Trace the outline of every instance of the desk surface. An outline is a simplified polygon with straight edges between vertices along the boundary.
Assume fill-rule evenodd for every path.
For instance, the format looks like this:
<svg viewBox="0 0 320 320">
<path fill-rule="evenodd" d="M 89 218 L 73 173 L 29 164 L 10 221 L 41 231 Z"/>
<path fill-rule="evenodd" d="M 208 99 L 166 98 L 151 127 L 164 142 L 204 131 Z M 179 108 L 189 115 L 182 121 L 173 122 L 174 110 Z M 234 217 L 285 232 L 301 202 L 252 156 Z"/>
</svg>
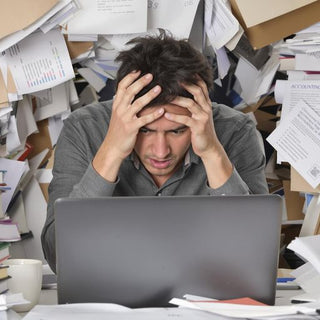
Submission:
<svg viewBox="0 0 320 320">
<path fill-rule="evenodd" d="M 290 301 L 291 297 L 301 294 L 302 294 L 302 290 L 277 290 L 276 293 L 276 298 L 275 305 L 287 305 L 291 303 Z M 41 291 L 41 294 L 39 304 L 46 305 L 52 305 L 57 304 L 57 290 L 55 289 L 46 289 Z"/>
<path fill-rule="evenodd" d="M 290 298 L 294 296 L 298 295 L 302 293 L 302 290 L 277 290 L 276 293 L 276 305 L 286 305 L 290 304 Z M 55 289 L 43 289 L 41 292 L 39 303 L 41 305 L 53 305 L 57 304 L 57 290 Z M 19 313 L 19 316 L 22 318 L 27 314 L 25 313 Z M 13 319 L 17 319 L 17 317 L 10 316 L 8 319 L 9 320 Z"/>
</svg>

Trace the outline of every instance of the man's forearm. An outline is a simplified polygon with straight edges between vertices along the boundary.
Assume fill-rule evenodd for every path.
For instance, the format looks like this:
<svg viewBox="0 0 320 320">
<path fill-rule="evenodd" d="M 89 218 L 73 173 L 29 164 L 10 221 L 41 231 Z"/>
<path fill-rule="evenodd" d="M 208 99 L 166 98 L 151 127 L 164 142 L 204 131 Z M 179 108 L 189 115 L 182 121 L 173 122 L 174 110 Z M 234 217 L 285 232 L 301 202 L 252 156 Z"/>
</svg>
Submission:
<svg viewBox="0 0 320 320">
<path fill-rule="evenodd" d="M 207 155 L 202 157 L 202 161 L 206 170 L 208 181 L 209 186 L 214 189 L 218 188 L 225 184 L 232 174 L 233 170 L 233 166 L 228 157 L 225 151 L 222 146 L 219 146 L 218 150 L 214 150 L 214 151 Z"/>
</svg>

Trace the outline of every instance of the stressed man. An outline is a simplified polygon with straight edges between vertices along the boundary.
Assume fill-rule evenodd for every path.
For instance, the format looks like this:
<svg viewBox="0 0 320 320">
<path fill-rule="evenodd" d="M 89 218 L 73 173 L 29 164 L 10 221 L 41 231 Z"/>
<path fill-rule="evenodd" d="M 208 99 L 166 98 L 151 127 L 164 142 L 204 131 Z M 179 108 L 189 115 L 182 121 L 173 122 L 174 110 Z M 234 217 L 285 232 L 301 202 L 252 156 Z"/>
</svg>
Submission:
<svg viewBox="0 0 320 320">
<path fill-rule="evenodd" d="M 117 59 L 120 65 L 117 76 L 117 89 L 113 100 L 94 104 L 77 110 L 66 119 L 56 147 L 53 176 L 49 189 L 49 198 L 47 219 L 42 234 L 42 242 L 45 256 L 52 269 L 55 270 L 55 237 L 53 205 L 56 199 L 62 197 L 143 196 L 254 194 L 269 193 L 264 173 L 265 159 L 258 138 L 254 123 L 244 114 L 223 105 L 212 103 L 209 96 L 213 81 L 212 70 L 206 58 L 186 41 L 174 39 L 163 32 L 159 36 L 138 38 L 131 41 L 131 48 L 120 53 Z"/>
</svg>

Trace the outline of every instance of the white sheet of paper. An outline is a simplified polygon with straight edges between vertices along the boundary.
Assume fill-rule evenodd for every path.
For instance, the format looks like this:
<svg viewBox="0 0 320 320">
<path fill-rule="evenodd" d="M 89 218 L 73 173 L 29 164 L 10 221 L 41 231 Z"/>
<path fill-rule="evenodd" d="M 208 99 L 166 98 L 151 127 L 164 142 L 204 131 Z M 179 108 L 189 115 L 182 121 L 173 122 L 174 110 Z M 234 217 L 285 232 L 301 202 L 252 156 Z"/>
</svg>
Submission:
<svg viewBox="0 0 320 320">
<path fill-rule="evenodd" d="M 227 43 L 238 33 L 240 25 L 237 19 L 233 15 L 229 8 L 225 4 L 222 0 L 215 0 L 217 1 L 210 0 L 206 0 L 205 3 L 205 29 L 210 43 L 214 48 L 219 49 Z"/>
<path fill-rule="evenodd" d="M 19 150 L 19 149 L 22 145 L 23 144 L 19 137 L 17 123 L 16 117 L 12 115 L 11 117 L 10 115 L 9 126 L 9 130 L 6 136 L 6 150 L 8 154 L 9 154 L 15 151 L 15 150 Z"/>
<path fill-rule="evenodd" d="M 219 48 L 221 49 L 217 49 L 215 50 L 217 62 L 219 77 L 221 79 L 223 79 L 227 74 L 231 64 L 230 63 L 228 56 L 224 47 Z"/>
<path fill-rule="evenodd" d="M 247 104 L 250 104 L 255 103 L 258 101 L 258 97 L 256 97 L 255 90 L 252 89 L 257 86 L 256 85 L 259 75 L 259 70 L 258 70 L 251 64 L 246 60 L 244 58 L 240 57 L 238 61 L 236 69 L 235 74 L 236 77 L 239 82 L 241 88 L 241 92 L 239 92 L 240 95 Z"/>
<path fill-rule="evenodd" d="M 292 240 L 288 246 L 289 249 L 295 252 L 301 256 L 306 260 L 316 269 L 319 274 L 320 272 L 320 254 L 319 250 L 320 246 L 320 235 L 315 235 L 313 236 L 299 237 Z"/>
<path fill-rule="evenodd" d="M 301 100 L 305 101 L 320 117 L 320 80 L 303 80 L 301 81 L 287 81 L 285 85 L 287 86 L 283 90 L 284 97 L 283 95 L 281 121 L 287 117 L 290 112 L 294 109 Z"/>
<path fill-rule="evenodd" d="M 68 22 L 80 8 L 80 7 L 75 0 L 71 0 L 71 2 L 66 4 L 66 6 L 49 19 L 43 24 L 39 28 L 45 33 L 54 28 L 58 25 L 61 25 Z M 66 1 L 69 2 L 69 0 Z"/>
<path fill-rule="evenodd" d="M 105 81 L 101 78 L 93 71 L 89 68 L 78 68 L 78 72 L 94 89 L 98 92 L 102 90 L 102 89 L 105 85 Z"/>
<path fill-rule="evenodd" d="M 296 70 L 313 71 L 320 71 L 320 55 L 315 53 L 316 54 L 296 54 L 295 59 L 295 68 Z"/>
<path fill-rule="evenodd" d="M 6 212 L 7 208 L 16 188 L 25 170 L 26 164 L 25 162 L 7 159 L 5 158 L 0 158 L 0 166 L 1 170 L 6 170 L 5 179 L 6 184 L 11 188 L 10 190 L 6 190 L 2 195 L 2 208 L 3 212 Z"/>
<path fill-rule="evenodd" d="M 12 206 L 8 212 L 8 214 L 14 223 L 17 223 L 19 232 L 22 233 L 26 233 L 30 231 L 30 230 L 27 224 L 26 218 L 24 205 L 22 195 L 21 193 L 17 195 L 17 198 Z"/>
<path fill-rule="evenodd" d="M 295 70 L 289 70 L 287 71 L 288 79 L 289 81 L 306 80 L 320 80 L 320 72 L 316 73 L 308 73 L 303 71 Z"/>
<path fill-rule="evenodd" d="M 243 318 L 266 317 L 271 317 L 271 316 L 296 314 L 298 312 L 307 313 L 315 310 L 320 306 L 320 302 L 300 305 L 265 306 L 247 305 L 213 302 L 214 303 L 204 302 L 192 302 L 185 300 L 181 299 L 173 298 L 170 303 L 184 307 L 198 309 L 211 312 L 215 315 L 219 315 L 228 317 Z"/>
<path fill-rule="evenodd" d="M 21 141 L 26 141 L 27 137 L 38 130 L 38 129 L 35 118 L 34 119 L 32 107 L 29 97 L 29 96 L 24 95 L 22 100 L 19 101 L 18 104 L 16 119 L 17 121 L 17 126 L 19 137 Z"/>
<path fill-rule="evenodd" d="M 133 33 L 145 32 L 147 29 L 147 0 L 124 0 L 120 1 L 116 0 L 78 0 L 79 4 L 81 8 L 68 23 L 68 33 L 73 34 L 110 34 Z"/>
<path fill-rule="evenodd" d="M 315 112 L 311 107 L 301 100 L 289 114 L 283 119 L 278 127 L 268 136 L 267 140 L 299 173 L 313 188 L 316 188 L 320 182 L 320 125 L 320 115 Z"/>
<path fill-rule="evenodd" d="M 25 94 L 49 88 L 70 80 L 74 77 L 74 72 L 66 44 L 63 36 L 59 30 L 53 29 L 47 33 L 37 32 L 32 34 L 7 50 L 5 51 L 7 63 L 12 73 L 18 93 Z"/>
<path fill-rule="evenodd" d="M 41 168 L 43 169 L 38 169 L 35 174 L 35 178 L 37 179 L 38 183 L 50 183 L 53 177 L 52 173 L 52 169 Z"/>
<path fill-rule="evenodd" d="M 68 110 L 70 108 L 69 101 L 69 91 L 68 82 L 66 82 L 51 88 L 45 90 L 47 94 L 50 98 L 48 102 L 44 99 L 37 99 L 37 106 L 34 115 L 35 120 L 38 121 L 54 116 Z"/>
<path fill-rule="evenodd" d="M 275 101 L 278 103 L 282 104 L 283 102 L 284 97 L 285 97 L 289 82 L 286 80 L 281 80 L 277 79 L 276 82 L 274 92 Z"/>
<path fill-rule="evenodd" d="M 189 1 L 181 0 L 160 0 L 148 0 L 148 22 L 147 26 L 148 31 L 158 28 L 166 29 L 170 31 L 176 38 L 180 39 L 189 38 L 190 33 L 197 9 L 200 0 L 187 0 Z"/>
<path fill-rule="evenodd" d="M 280 63 L 278 58 L 276 55 L 272 55 L 262 68 L 259 71 L 259 80 L 256 93 L 256 97 L 260 97 L 260 96 L 265 94 L 268 93 L 274 77 L 278 69 Z"/>
</svg>

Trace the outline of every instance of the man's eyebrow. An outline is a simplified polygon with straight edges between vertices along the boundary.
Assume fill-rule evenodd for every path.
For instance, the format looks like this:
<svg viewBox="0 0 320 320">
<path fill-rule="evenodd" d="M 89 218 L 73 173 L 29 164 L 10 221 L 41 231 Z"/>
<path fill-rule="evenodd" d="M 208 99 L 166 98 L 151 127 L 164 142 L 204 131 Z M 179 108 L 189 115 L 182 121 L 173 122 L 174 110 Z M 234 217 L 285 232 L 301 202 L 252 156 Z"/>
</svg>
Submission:
<svg viewBox="0 0 320 320">
<path fill-rule="evenodd" d="M 182 130 L 187 128 L 187 126 L 186 125 L 183 125 L 179 126 L 179 127 L 168 130 L 167 131 L 169 132 Z"/>
<path fill-rule="evenodd" d="M 179 126 L 179 127 L 164 131 L 167 132 L 171 132 L 176 131 L 183 130 L 189 127 L 185 125 L 183 125 Z M 147 126 L 144 126 L 139 129 L 141 129 L 146 130 L 151 132 L 155 132 L 156 130 L 148 128 Z"/>
</svg>

